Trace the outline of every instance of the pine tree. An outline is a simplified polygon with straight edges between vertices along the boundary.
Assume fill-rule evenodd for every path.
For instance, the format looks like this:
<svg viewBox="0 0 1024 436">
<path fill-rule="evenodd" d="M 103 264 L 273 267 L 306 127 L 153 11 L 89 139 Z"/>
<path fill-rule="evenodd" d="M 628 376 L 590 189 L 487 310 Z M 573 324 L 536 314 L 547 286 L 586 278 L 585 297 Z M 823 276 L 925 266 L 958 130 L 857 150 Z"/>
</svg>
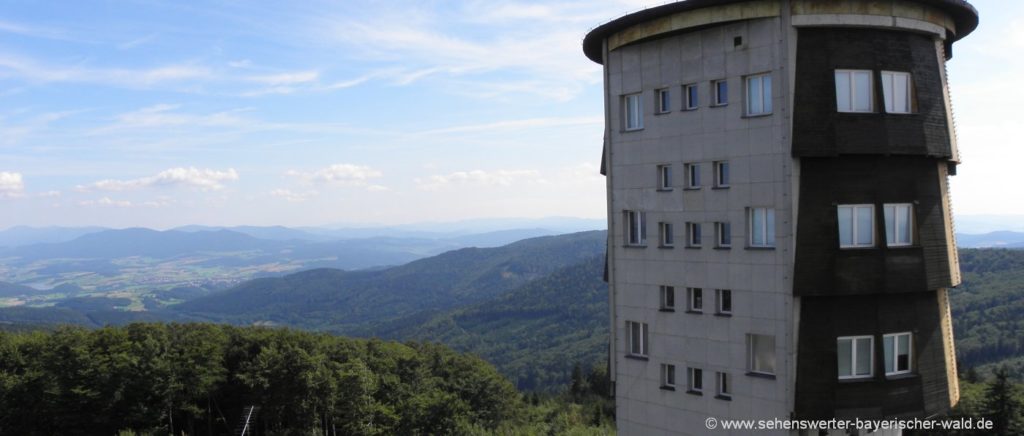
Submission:
<svg viewBox="0 0 1024 436">
<path fill-rule="evenodd" d="M 983 416 L 993 422 L 993 435 L 1018 435 L 1023 429 L 1020 421 L 1021 405 L 1013 385 L 1008 379 L 1008 373 L 1005 367 L 1000 366 L 994 373 L 995 377 L 986 390 L 986 397 L 982 406 Z"/>
</svg>

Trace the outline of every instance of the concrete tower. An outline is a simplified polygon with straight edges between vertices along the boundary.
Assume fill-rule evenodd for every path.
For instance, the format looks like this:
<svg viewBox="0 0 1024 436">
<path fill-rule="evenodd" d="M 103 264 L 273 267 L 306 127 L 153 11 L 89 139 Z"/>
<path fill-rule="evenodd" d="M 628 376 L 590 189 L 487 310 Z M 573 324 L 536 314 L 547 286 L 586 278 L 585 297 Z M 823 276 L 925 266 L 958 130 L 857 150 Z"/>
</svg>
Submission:
<svg viewBox="0 0 1024 436">
<path fill-rule="evenodd" d="M 705 419 L 873 418 L 926 417 L 944 413 L 959 400 L 947 289 L 960 283 L 947 184 L 959 161 L 945 67 L 954 43 L 977 27 L 977 10 L 961 0 L 690 0 L 639 11 L 599 26 L 587 35 L 582 46 L 587 57 L 604 66 L 606 128 L 602 172 L 608 177 L 608 277 L 610 285 L 611 361 L 619 429 L 624 434 L 705 434 Z"/>
</svg>

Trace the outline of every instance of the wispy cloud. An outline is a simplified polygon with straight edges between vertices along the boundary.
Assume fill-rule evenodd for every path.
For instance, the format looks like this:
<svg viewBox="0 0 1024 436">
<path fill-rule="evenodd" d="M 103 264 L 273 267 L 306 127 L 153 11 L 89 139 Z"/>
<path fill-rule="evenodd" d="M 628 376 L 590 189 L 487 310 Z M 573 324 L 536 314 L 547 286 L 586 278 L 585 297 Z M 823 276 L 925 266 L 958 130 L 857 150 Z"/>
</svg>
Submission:
<svg viewBox="0 0 1024 436">
<path fill-rule="evenodd" d="M 24 185 L 22 173 L 1 171 L 0 174 L 0 198 L 16 198 L 24 196 Z"/>
<path fill-rule="evenodd" d="M 311 171 L 288 170 L 285 175 L 297 178 L 307 184 L 340 186 L 345 187 L 363 187 L 373 191 L 388 190 L 384 186 L 372 184 L 371 181 L 383 176 L 382 172 L 368 166 L 342 163 Z"/>
<path fill-rule="evenodd" d="M 180 167 L 165 170 L 153 176 L 127 180 L 107 179 L 98 181 L 88 185 L 80 185 L 75 188 L 79 192 L 100 191 L 122 191 L 156 187 L 172 187 L 179 186 L 196 188 L 204 191 L 219 190 L 225 187 L 224 183 L 238 180 L 239 176 L 237 171 L 231 168 L 223 171 L 208 169 L 200 169 L 193 167 Z"/>
<path fill-rule="evenodd" d="M 470 185 L 511 186 L 518 182 L 524 182 L 544 183 L 539 171 L 533 170 L 507 170 L 501 169 L 492 171 L 477 170 L 467 171 L 459 171 L 442 175 L 432 175 L 425 179 L 415 178 L 418 189 L 432 191 L 455 185 Z"/>
<path fill-rule="evenodd" d="M 603 117 L 551 117 L 547 118 L 536 118 L 498 121 L 490 123 L 449 127 L 418 132 L 420 134 L 429 135 L 457 133 L 488 132 L 549 127 L 571 126 L 578 125 L 599 125 L 604 122 Z"/>
<path fill-rule="evenodd" d="M 178 82 L 202 79 L 209 79 L 215 77 L 214 71 L 203 66 L 191 64 L 175 64 L 139 69 L 117 68 L 100 68 L 76 65 L 70 66 L 44 64 L 34 59 L 7 53 L 0 53 L 0 77 L 15 77 L 32 83 L 65 82 L 98 84 L 121 87 L 148 87 L 165 82 Z"/>
<path fill-rule="evenodd" d="M 315 191 L 296 192 L 288 189 L 274 189 L 268 193 L 274 197 L 283 199 L 290 202 L 303 202 L 319 194 Z"/>
<path fill-rule="evenodd" d="M 7 21 L 0 21 L 0 32 L 10 33 L 25 36 L 48 39 L 65 40 L 71 39 L 67 33 L 61 30 L 45 27 L 24 24 Z"/>
</svg>

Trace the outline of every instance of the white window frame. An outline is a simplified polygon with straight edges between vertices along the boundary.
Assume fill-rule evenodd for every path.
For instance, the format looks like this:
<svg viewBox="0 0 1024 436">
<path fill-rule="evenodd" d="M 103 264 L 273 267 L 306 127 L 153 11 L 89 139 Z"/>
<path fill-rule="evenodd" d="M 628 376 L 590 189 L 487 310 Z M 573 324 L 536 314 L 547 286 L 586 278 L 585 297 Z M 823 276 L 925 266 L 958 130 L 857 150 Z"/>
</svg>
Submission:
<svg viewBox="0 0 1024 436">
<path fill-rule="evenodd" d="M 887 334 L 883 335 L 883 347 L 885 353 L 892 353 L 892 367 L 885 367 L 885 376 L 892 376 L 911 373 L 913 370 L 913 337 L 912 332 L 901 332 L 897 333 Z M 907 369 L 903 370 L 898 369 L 898 360 L 899 338 L 904 336 L 907 341 Z M 885 339 L 893 338 L 892 350 L 885 346 Z M 884 362 L 884 354 L 883 356 L 883 364 Z"/>
<path fill-rule="evenodd" d="M 732 236 L 731 225 L 729 222 L 715 222 L 716 248 L 731 248 L 732 244 L 731 243 Z"/>
<path fill-rule="evenodd" d="M 727 79 L 722 79 L 720 80 L 715 80 L 711 82 L 711 90 L 713 98 L 712 102 L 712 106 L 717 107 L 728 105 L 729 92 Z M 722 93 L 722 87 L 719 86 L 724 84 L 724 99 Z"/>
<path fill-rule="evenodd" d="M 776 238 L 774 226 L 769 224 L 769 220 L 774 225 L 775 219 L 775 209 L 766 207 L 750 207 L 748 215 L 748 236 L 747 238 L 748 246 L 754 248 L 774 248 L 776 245 Z M 754 239 L 754 230 L 756 218 L 759 213 L 762 215 L 760 226 L 763 240 L 759 241 Z"/>
<path fill-rule="evenodd" d="M 687 247 L 696 248 L 702 247 L 703 237 L 702 232 L 702 228 L 701 223 L 695 222 L 686 222 L 687 238 Z"/>
<path fill-rule="evenodd" d="M 625 131 L 636 131 L 644 128 L 643 121 L 642 96 L 639 92 L 632 94 L 623 95 L 623 115 L 624 119 L 623 124 Z"/>
<path fill-rule="evenodd" d="M 695 110 L 699 108 L 699 90 L 697 84 L 689 84 L 687 85 L 683 85 L 683 110 Z"/>
<path fill-rule="evenodd" d="M 909 72 L 886 71 L 882 70 L 881 75 L 884 105 L 886 113 L 895 114 L 909 114 L 913 113 L 913 88 L 912 77 Z M 895 107 L 896 103 L 894 100 L 898 92 L 903 95 L 905 107 L 901 108 Z M 896 77 L 901 77 L 905 78 L 905 89 L 896 89 Z"/>
<path fill-rule="evenodd" d="M 687 311 L 695 313 L 703 313 L 703 295 L 702 288 L 687 287 Z"/>
<path fill-rule="evenodd" d="M 689 367 L 687 369 L 687 391 L 694 393 L 703 393 L 703 372 L 701 368 Z"/>
<path fill-rule="evenodd" d="M 732 310 L 733 305 L 732 298 L 732 291 L 729 289 L 716 289 L 716 314 L 725 315 L 732 315 L 733 311 Z M 724 305 L 725 296 L 728 296 L 729 302 L 729 306 L 727 310 Z"/>
<path fill-rule="evenodd" d="M 675 311 L 675 287 L 670 285 L 661 285 L 659 288 L 659 293 L 660 309 L 667 311 Z"/>
<path fill-rule="evenodd" d="M 701 189 L 701 178 L 700 163 L 686 163 L 684 166 L 684 171 L 686 179 L 686 189 L 691 190 Z"/>
<path fill-rule="evenodd" d="M 658 191 L 673 191 L 672 181 L 673 177 L 671 164 L 663 164 L 661 165 L 657 165 L 657 177 Z"/>
<path fill-rule="evenodd" d="M 662 247 L 669 248 L 674 247 L 674 240 L 673 227 L 672 223 L 668 222 L 659 222 L 659 234 L 660 242 L 659 246 Z"/>
<path fill-rule="evenodd" d="M 670 388 L 674 390 L 676 386 L 675 377 L 675 365 L 669 364 L 661 364 L 661 386 L 665 388 Z"/>
<path fill-rule="evenodd" d="M 837 111 L 845 113 L 870 113 L 874 112 L 875 105 L 874 84 L 874 75 L 872 70 L 836 69 L 834 75 L 836 94 Z M 858 90 L 854 79 L 856 75 L 866 73 L 869 79 L 868 84 L 868 110 L 858 110 L 855 99 Z M 844 108 L 839 106 L 839 98 L 840 92 L 844 92 L 848 94 L 849 107 Z M 838 77 L 841 75 L 846 75 L 849 84 L 846 90 L 840 91 Z"/>
<path fill-rule="evenodd" d="M 912 246 L 914 242 L 914 208 L 912 203 L 888 203 L 883 205 L 883 215 L 886 238 L 886 245 L 889 247 L 899 247 Z M 897 213 L 902 210 L 908 210 L 907 216 L 908 222 L 906 223 L 909 233 L 905 235 L 902 232 L 901 220 L 905 214 Z M 890 220 L 893 220 L 893 226 L 894 235 L 889 234 Z M 892 242 L 889 241 L 891 236 Z"/>
<path fill-rule="evenodd" d="M 732 396 L 730 388 L 731 382 L 729 379 L 729 374 L 726 372 L 716 372 L 716 395 L 721 398 L 730 399 Z"/>
<path fill-rule="evenodd" d="M 634 210 L 624 210 L 624 223 L 625 242 L 627 246 L 641 247 L 646 245 L 646 213 Z M 634 234 L 638 237 L 635 239 L 633 238 Z"/>
<path fill-rule="evenodd" d="M 842 204 L 837 206 L 837 224 L 839 241 L 841 249 L 862 248 L 870 248 L 876 246 L 875 215 L 874 204 Z M 871 228 L 867 230 L 871 236 L 870 243 L 859 243 L 859 237 L 864 230 L 859 228 L 858 221 L 859 211 L 863 209 L 869 209 L 871 218 Z M 849 209 L 851 214 L 851 244 L 844 245 L 842 242 L 843 230 L 840 224 L 840 217 L 844 209 Z"/>
<path fill-rule="evenodd" d="M 874 337 L 870 335 L 862 335 L 858 336 L 843 336 L 837 337 L 837 373 L 838 371 L 838 352 L 839 342 L 843 340 L 850 340 L 851 348 L 850 358 L 851 360 L 850 365 L 851 371 L 851 375 L 838 375 L 839 380 L 858 379 L 865 379 L 874 377 L 874 345 L 873 343 Z M 869 348 L 871 351 L 871 355 L 869 359 L 868 370 L 868 374 L 858 374 L 857 360 L 857 342 L 861 340 L 865 340 L 869 341 Z"/>
<path fill-rule="evenodd" d="M 648 324 L 634 321 L 626 321 L 626 354 L 630 356 L 641 357 L 647 357 L 649 353 L 648 344 Z M 635 341 L 633 335 L 635 329 L 638 332 L 639 342 L 634 344 Z M 633 351 L 635 347 L 637 351 Z"/>
<path fill-rule="evenodd" d="M 670 88 L 666 87 L 666 88 L 655 89 L 655 113 L 660 114 L 671 113 L 671 97 Z"/>
<path fill-rule="evenodd" d="M 744 82 L 745 86 L 746 106 L 745 113 L 748 116 L 756 116 L 769 115 L 773 113 L 772 102 L 772 79 L 770 73 L 763 73 L 746 77 Z M 758 91 L 755 96 L 754 84 L 758 85 Z"/>
<path fill-rule="evenodd" d="M 775 339 L 774 335 L 755 334 L 747 333 L 747 359 L 748 371 L 755 374 L 775 375 L 776 366 L 778 362 L 775 350 Z M 773 367 L 769 369 L 759 367 L 756 357 L 756 345 L 762 340 L 770 340 L 772 341 L 771 353 L 773 354 Z"/>
<path fill-rule="evenodd" d="M 714 188 L 727 188 L 730 186 L 729 181 L 729 161 L 715 161 L 713 165 L 714 167 Z"/>
</svg>

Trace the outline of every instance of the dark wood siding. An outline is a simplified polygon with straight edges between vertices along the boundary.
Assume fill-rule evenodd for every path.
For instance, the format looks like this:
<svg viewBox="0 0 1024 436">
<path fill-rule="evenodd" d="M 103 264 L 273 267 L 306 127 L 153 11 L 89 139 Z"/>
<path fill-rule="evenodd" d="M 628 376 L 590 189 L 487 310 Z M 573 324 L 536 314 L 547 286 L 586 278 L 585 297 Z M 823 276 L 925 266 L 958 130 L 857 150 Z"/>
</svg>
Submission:
<svg viewBox="0 0 1024 436">
<path fill-rule="evenodd" d="M 904 156 L 847 156 L 840 158 L 802 158 L 794 283 L 794 295 L 843 295 L 918 292 L 951 287 L 950 262 L 945 229 L 947 225 L 943 210 L 940 165 L 945 165 L 944 161 L 929 158 Z M 836 206 L 842 204 L 873 204 L 875 208 L 875 248 L 840 249 Z M 882 205 L 886 203 L 912 203 L 914 215 L 914 245 L 909 247 L 886 248 Z"/>
<path fill-rule="evenodd" d="M 945 360 L 940 323 L 940 313 L 936 292 L 834 297 L 801 297 L 801 326 L 799 331 L 796 391 L 796 413 L 799 418 L 815 419 L 842 418 L 873 418 L 899 416 L 924 416 L 946 411 L 949 407 Z M 837 337 L 870 335 L 874 337 L 874 377 L 867 380 L 843 381 L 838 380 L 837 355 Z M 882 334 L 912 332 L 912 374 L 892 379 L 885 378 Z"/>
<path fill-rule="evenodd" d="M 803 28 L 798 30 L 798 47 L 794 102 L 793 155 L 797 157 L 810 156 L 836 156 L 840 154 L 904 154 L 948 158 L 952 156 L 943 90 L 935 44 L 932 37 L 911 32 L 836 28 Z M 876 114 L 838 113 L 836 105 L 834 73 L 836 69 L 873 70 Z M 918 110 L 913 114 L 884 114 L 880 75 L 881 70 L 911 72 Z"/>
</svg>

